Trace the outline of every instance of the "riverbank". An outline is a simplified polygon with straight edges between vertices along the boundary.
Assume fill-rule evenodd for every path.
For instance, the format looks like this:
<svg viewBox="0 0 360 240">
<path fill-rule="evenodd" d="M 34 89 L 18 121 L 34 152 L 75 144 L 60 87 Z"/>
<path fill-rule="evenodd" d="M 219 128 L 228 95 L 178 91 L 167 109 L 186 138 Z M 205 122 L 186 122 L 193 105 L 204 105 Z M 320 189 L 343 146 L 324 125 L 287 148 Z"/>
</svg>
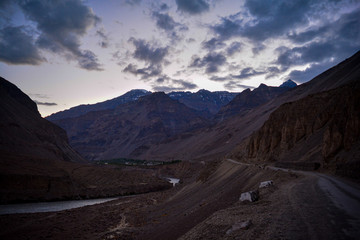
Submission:
<svg viewBox="0 0 360 240">
<path fill-rule="evenodd" d="M 161 192 L 155 192 L 116 200 L 106 203 L 53 213 L 18 214 L 0 216 L 0 239 L 39 239 L 43 238 L 62 239 L 196 239 L 350 239 L 359 233 L 352 223 L 359 221 L 359 217 L 349 216 L 346 210 L 334 204 L 332 195 L 327 193 L 326 186 L 337 188 L 335 184 L 318 185 L 322 175 L 304 175 L 290 171 L 286 172 L 280 170 L 264 169 L 257 166 L 242 165 L 227 161 L 222 161 L 215 170 L 210 172 L 208 178 L 186 179 L 184 183 Z M 259 187 L 259 183 L 271 179 L 275 185 L 264 189 L 259 189 L 260 197 L 258 202 L 246 203 L 239 202 L 240 194 L 245 191 L 254 190 Z M 246 229 L 238 229 L 230 231 L 237 224 L 249 220 L 253 223 Z M 345 198 L 336 198 L 338 204 L 345 199 L 355 197 L 347 194 Z M 360 206 L 356 196 L 355 208 Z M 336 182 L 342 189 L 345 185 L 340 185 Z"/>
</svg>

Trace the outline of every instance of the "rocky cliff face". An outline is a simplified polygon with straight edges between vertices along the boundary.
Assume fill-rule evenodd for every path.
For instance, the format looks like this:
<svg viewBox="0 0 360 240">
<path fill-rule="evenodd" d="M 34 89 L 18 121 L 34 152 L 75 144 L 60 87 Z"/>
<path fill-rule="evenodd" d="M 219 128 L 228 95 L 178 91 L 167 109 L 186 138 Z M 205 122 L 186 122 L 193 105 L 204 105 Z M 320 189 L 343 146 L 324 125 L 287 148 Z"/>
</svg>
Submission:
<svg viewBox="0 0 360 240">
<path fill-rule="evenodd" d="M 226 119 L 235 115 L 244 115 L 251 110 L 267 102 L 290 89 L 291 87 L 286 86 L 280 87 L 270 87 L 262 83 L 258 88 L 256 88 L 252 91 L 249 89 L 247 89 L 237 95 L 233 100 L 223 107 L 220 110 L 215 116 L 216 121 L 222 121 Z"/>
<path fill-rule="evenodd" d="M 65 119 L 54 122 L 62 127 L 68 132 L 71 144 L 76 149 L 88 159 L 109 159 L 119 157 L 135 157 L 150 147 L 150 145 L 159 143 L 164 140 L 178 133 L 194 130 L 207 124 L 207 121 L 200 117 L 201 113 L 189 108 L 175 100 L 172 99 L 164 93 L 158 92 L 141 98 L 137 101 L 132 102 L 118 106 L 116 109 L 89 113 L 76 118 Z"/>
<path fill-rule="evenodd" d="M 350 84 L 331 90 L 312 95 L 296 101 L 284 104 L 271 114 L 269 118 L 260 129 L 250 136 L 244 145 L 237 150 L 237 157 L 249 161 L 271 161 L 291 163 L 317 163 L 326 168 L 333 168 L 338 163 L 351 163 L 358 160 L 354 156 L 360 156 L 358 147 L 360 138 L 360 82 L 357 81 Z"/>
</svg>

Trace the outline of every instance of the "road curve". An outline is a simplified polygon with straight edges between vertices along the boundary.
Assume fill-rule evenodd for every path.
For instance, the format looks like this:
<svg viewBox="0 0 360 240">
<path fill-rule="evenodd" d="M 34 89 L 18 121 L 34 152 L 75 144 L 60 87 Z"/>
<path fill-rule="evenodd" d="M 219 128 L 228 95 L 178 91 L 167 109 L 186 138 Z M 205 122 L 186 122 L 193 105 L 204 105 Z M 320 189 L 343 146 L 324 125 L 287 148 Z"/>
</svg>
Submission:
<svg viewBox="0 0 360 240">
<path fill-rule="evenodd" d="M 342 239 L 360 239 L 360 187 L 355 183 L 336 177 L 320 173 L 292 170 L 274 167 L 272 166 L 266 166 L 265 169 L 271 169 L 269 170 L 290 172 L 306 176 L 302 181 L 301 179 L 299 186 L 293 186 L 289 191 L 289 198 L 293 205 L 301 205 L 305 202 L 308 209 L 322 209 L 322 213 L 328 216 L 336 237 Z M 243 163 L 230 159 L 226 160 L 232 163 L 249 166 L 253 166 L 256 164 Z M 315 218 L 314 214 L 309 213 L 307 217 L 304 218 L 305 221 L 311 218 Z M 312 198 L 318 201 L 309 201 L 305 198 Z M 302 215 L 306 215 L 307 209 L 304 209 Z M 321 234 L 317 237 L 313 239 L 322 239 Z M 313 236 L 317 234 L 316 230 L 313 230 Z"/>
</svg>

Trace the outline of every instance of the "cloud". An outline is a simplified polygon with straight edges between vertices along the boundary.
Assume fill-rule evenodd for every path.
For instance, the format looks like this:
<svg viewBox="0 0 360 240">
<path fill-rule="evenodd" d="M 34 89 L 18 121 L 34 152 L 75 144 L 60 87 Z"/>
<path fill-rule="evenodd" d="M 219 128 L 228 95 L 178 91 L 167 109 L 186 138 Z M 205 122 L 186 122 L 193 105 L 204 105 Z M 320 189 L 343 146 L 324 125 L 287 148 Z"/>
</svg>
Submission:
<svg viewBox="0 0 360 240">
<path fill-rule="evenodd" d="M 230 81 L 224 84 L 224 88 L 229 90 L 232 91 L 236 89 L 236 90 L 241 89 L 243 90 L 248 89 L 254 89 L 254 87 L 242 84 L 240 83 L 242 82 L 234 81 Z"/>
<path fill-rule="evenodd" d="M 40 35 L 37 41 L 37 47 L 59 54 L 60 53 L 64 54 L 67 58 L 78 61 L 80 67 L 89 70 L 102 70 L 95 54 L 88 50 L 80 50 L 80 38 L 85 35 L 88 29 L 97 24 L 100 20 L 89 7 L 85 6 L 81 0 L 47 1 L 31 0 L 29 1 L 19 1 L 19 5 L 23 12 L 25 17 L 36 23 Z"/>
<path fill-rule="evenodd" d="M 310 0 L 296 0 L 290 1 L 282 0 L 272 1 L 252 0 L 247 0 L 244 5 L 244 6 L 255 19 L 255 21 L 250 21 L 243 26 L 240 33 L 248 38 L 253 40 L 262 41 L 271 37 L 283 35 L 289 30 L 308 22 L 309 13 L 312 8 L 316 8 L 317 3 Z"/>
<path fill-rule="evenodd" d="M 206 68 L 205 72 L 208 73 L 214 73 L 219 72 L 219 67 L 225 65 L 227 61 L 226 57 L 221 53 L 208 53 L 207 55 L 202 58 L 201 58 L 197 56 L 193 56 L 192 61 L 189 67 L 195 68 L 201 68 L 205 67 Z"/>
<path fill-rule="evenodd" d="M 285 70 L 292 66 L 303 65 L 309 63 L 321 62 L 335 56 L 336 52 L 336 47 L 332 44 L 328 42 L 314 42 L 301 47 L 287 48 L 280 48 L 276 51 L 280 52 L 280 53 L 276 61 L 276 63 L 280 65 Z"/>
<path fill-rule="evenodd" d="M 102 27 L 102 29 L 100 29 L 96 31 L 96 35 L 100 37 L 101 41 L 100 40 L 99 45 L 103 48 L 108 48 L 109 46 L 109 39 L 107 35 L 106 36 L 105 31 Z"/>
<path fill-rule="evenodd" d="M 210 80 L 218 82 L 222 82 L 227 81 L 232 78 L 228 76 L 221 77 L 217 76 L 212 76 L 211 75 Z"/>
<path fill-rule="evenodd" d="M 223 17 L 222 19 L 221 17 L 221 22 L 212 26 L 210 26 L 210 29 L 221 38 L 224 39 L 228 39 L 235 36 L 239 36 L 240 35 L 241 25 L 241 20 L 233 20 L 229 18 L 225 17 Z"/>
<path fill-rule="evenodd" d="M 95 70 L 99 71 L 103 70 L 98 62 L 99 62 L 97 56 L 92 52 L 88 50 L 83 50 L 77 57 L 78 62 L 80 67 L 87 70 Z"/>
<path fill-rule="evenodd" d="M 266 70 L 267 75 L 266 76 L 265 78 L 268 79 L 279 75 L 282 71 L 277 67 L 271 66 L 273 67 L 268 67 Z"/>
<path fill-rule="evenodd" d="M 176 0 L 177 8 L 179 11 L 193 15 L 204 13 L 204 12 L 209 11 L 209 4 L 207 1 L 203 0 Z"/>
<path fill-rule="evenodd" d="M 263 71 L 257 71 L 250 67 L 248 67 L 243 69 L 242 69 L 239 75 L 231 75 L 232 78 L 241 79 L 245 79 L 249 78 L 253 76 L 262 75 L 266 73 Z"/>
<path fill-rule="evenodd" d="M 156 22 L 156 26 L 160 29 L 164 30 L 173 41 L 179 40 L 181 38 L 178 36 L 178 32 L 182 31 L 186 31 L 189 29 L 184 25 L 174 21 L 172 17 L 168 14 L 166 13 L 162 13 L 154 11 L 152 13 L 152 17 L 154 18 Z"/>
<path fill-rule="evenodd" d="M 165 11 L 169 10 L 169 6 L 165 3 L 162 3 L 160 6 L 160 11 Z"/>
<path fill-rule="evenodd" d="M 145 68 L 138 68 L 136 65 L 132 64 L 128 64 L 123 70 L 123 72 L 127 72 L 136 75 L 134 76 L 140 75 L 142 80 L 150 80 L 151 77 L 155 77 L 161 75 L 162 71 L 162 69 L 160 65 L 151 65 Z"/>
<path fill-rule="evenodd" d="M 140 4 L 141 2 L 141 0 L 122 0 L 123 4 L 131 6 L 135 6 Z"/>
<path fill-rule="evenodd" d="M 290 72 L 289 77 L 291 79 L 297 82 L 301 83 L 306 82 L 312 79 L 318 75 L 325 71 L 334 65 L 334 63 L 332 62 L 327 62 L 320 64 L 316 63 L 312 64 L 307 68 L 304 70 L 294 70 Z"/>
<path fill-rule="evenodd" d="M 226 50 L 228 56 L 232 56 L 237 53 L 241 51 L 243 44 L 241 42 L 235 41 L 236 42 L 232 42 L 228 48 Z"/>
<path fill-rule="evenodd" d="M 226 44 L 220 40 L 216 38 L 213 38 L 207 41 L 203 41 L 202 43 L 202 46 L 203 48 L 208 50 L 213 51 L 217 49 L 220 49 L 226 46 Z"/>
<path fill-rule="evenodd" d="M 50 106 L 54 106 L 59 105 L 57 103 L 43 102 L 39 102 L 41 101 L 34 100 L 34 101 L 37 105 Z"/>
<path fill-rule="evenodd" d="M 167 76 L 163 76 L 163 77 L 157 79 L 153 85 L 152 87 L 154 91 L 161 91 L 165 92 L 178 91 L 192 90 L 197 88 L 199 87 L 195 84 L 191 82 L 179 79 L 171 79 L 171 78 Z M 157 84 L 161 84 L 162 85 L 157 85 Z"/>
<path fill-rule="evenodd" d="M 141 39 L 129 38 L 129 42 L 133 43 L 135 47 L 135 50 L 133 54 L 133 57 L 139 60 L 141 60 L 152 65 L 159 64 L 163 62 L 165 57 L 168 53 L 169 49 L 168 47 L 156 47 L 152 46 L 147 42 L 145 40 Z"/>
<path fill-rule="evenodd" d="M 37 47 L 34 44 L 34 40 L 32 36 L 27 33 L 25 27 L 22 26 L 18 27 L 9 27 L 4 28 L 0 30 L 0 60 L 8 64 L 19 64 L 38 65 L 47 60 L 41 57 Z"/>
</svg>

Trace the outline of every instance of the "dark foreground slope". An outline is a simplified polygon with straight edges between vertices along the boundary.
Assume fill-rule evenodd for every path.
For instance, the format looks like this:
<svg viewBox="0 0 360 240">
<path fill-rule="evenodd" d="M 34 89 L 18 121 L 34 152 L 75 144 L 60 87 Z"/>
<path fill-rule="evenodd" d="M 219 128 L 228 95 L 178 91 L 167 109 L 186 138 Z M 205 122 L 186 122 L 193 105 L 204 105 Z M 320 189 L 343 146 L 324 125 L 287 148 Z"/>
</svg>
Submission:
<svg viewBox="0 0 360 240">
<path fill-rule="evenodd" d="M 3 159 L 10 155 L 13 158 L 33 158 L 50 159 L 74 162 L 85 162 L 85 160 L 71 148 L 68 142 L 67 136 L 65 131 L 59 127 L 42 118 L 38 112 L 36 104 L 30 98 L 14 85 L 0 77 L 0 109 L 1 113 L 0 118 L 0 153 Z"/>
<path fill-rule="evenodd" d="M 114 167 L 100 167 L 89 164 L 74 150 L 69 145 L 65 131 L 52 123 L 42 118 L 38 112 L 36 105 L 30 98 L 14 85 L 2 78 L 0 78 L 0 85 L 0 202 L 50 200 L 76 198 L 100 197 L 150 191 L 170 187 L 166 182 L 153 176 L 153 172 L 142 169 L 120 170 Z M 140 184 L 144 182 L 148 184 Z"/>
<path fill-rule="evenodd" d="M 252 165 L 247 165 L 225 160 L 206 178 L 176 187 L 166 192 L 145 194 L 116 200 L 111 202 L 70 210 L 52 213 L 19 214 L 0 216 L 0 239 L 39 239 L 45 236 L 52 239 L 170 239 L 277 239 L 358 239 L 360 226 L 359 221 L 360 211 L 359 204 L 360 194 L 359 188 L 343 182 L 335 178 L 318 174 L 309 174 L 279 171 Z M 239 201 L 239 197 L 242 192 L 258 189 L 260 181 L 273 180 L 274 185 L 264 189 L 259 189 L 260 197 L 259 201 L 251 203 L 244 203 Z M 249 219 L 252 223 L 248 229 L 232 228 Z M 202 169 L 207 170 L 206 164 Z"/>
</svg>

